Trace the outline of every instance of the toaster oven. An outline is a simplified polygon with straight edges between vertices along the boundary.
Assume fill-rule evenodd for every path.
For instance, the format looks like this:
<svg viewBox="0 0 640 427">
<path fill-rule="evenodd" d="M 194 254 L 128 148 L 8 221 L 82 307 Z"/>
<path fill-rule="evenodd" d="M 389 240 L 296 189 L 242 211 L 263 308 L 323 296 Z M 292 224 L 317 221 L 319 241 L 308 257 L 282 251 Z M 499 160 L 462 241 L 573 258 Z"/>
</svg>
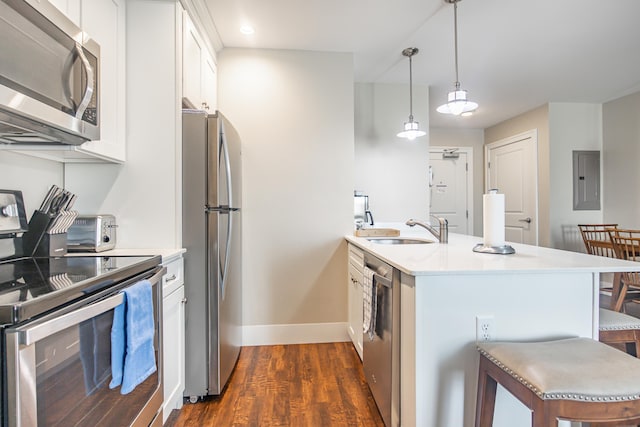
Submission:
<svg viewBox="0 0 640 427">
<path fill-rule="evenodd" d="M 115 248 L 116 244 L 116 231 L 117 225 L 114 215 L 80 215 L 75 220 L 73 224 L 67 231 L 68 252 L 101 252 Z"/>
</svg>

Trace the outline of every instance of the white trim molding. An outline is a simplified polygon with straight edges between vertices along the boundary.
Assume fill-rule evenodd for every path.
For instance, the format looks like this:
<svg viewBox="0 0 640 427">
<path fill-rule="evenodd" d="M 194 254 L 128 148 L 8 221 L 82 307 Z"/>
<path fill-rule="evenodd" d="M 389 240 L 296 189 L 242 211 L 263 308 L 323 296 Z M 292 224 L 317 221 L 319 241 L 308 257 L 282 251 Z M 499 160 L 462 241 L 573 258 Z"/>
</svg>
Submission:
<svg viewBox="0 0 640 427">
<path fill-rule="evenodd" d="M 242 335 L 242 346 L 248 346 L 298 344 L 337 342 L 343 342 L 350 341 L 347 330 L 347 322 L 337 322 L 335 323 L 316 323 L 294 324 L 262 325 L 251 325 L 243 326 Z"/>
</svg>

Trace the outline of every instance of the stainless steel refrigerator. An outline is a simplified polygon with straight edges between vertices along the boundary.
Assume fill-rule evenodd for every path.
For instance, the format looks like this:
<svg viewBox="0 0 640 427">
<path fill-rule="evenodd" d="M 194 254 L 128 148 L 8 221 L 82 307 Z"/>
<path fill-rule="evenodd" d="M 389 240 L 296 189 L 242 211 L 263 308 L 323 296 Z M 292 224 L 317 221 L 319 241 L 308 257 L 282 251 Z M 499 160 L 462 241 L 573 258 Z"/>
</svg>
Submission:
<svg viewBox="0 0 640 427">
<path fill-rule="evenodd" d="M 242 303 L 241 250 L 241 161 L 240 138 L 230 122 L 219 112 L 212 115 L 200 110 L 183 110 L 182 169 L 182 195 L 183 199 L 182 218 L 183 245 L 186 249 L 184 264 L 185 268 L 186 317 L 185 394 L 193 402 L 207 395 L 217 395 L 221 393 L 233 370 L 239 355 L 241 344 Z"/>
</svg>

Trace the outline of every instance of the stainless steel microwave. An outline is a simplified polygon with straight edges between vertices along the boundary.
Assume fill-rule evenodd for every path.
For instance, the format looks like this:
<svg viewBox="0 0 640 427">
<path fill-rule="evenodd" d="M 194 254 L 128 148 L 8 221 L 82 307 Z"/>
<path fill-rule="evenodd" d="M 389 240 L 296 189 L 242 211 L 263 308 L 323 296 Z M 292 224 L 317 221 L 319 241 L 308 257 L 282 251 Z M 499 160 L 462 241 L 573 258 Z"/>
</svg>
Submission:
<svg viewBox="0 0 640 427">
<path fill-rule="evenodd" d="M 98 44 L 89 37 L 60 11 L 47 1 L 37 0 L 0 0 L 0 144 L 42 144 L 51 145 L 68 144 L 77 145 L 87 141 L 100 139 L 100 49 Z"/>
</svg>

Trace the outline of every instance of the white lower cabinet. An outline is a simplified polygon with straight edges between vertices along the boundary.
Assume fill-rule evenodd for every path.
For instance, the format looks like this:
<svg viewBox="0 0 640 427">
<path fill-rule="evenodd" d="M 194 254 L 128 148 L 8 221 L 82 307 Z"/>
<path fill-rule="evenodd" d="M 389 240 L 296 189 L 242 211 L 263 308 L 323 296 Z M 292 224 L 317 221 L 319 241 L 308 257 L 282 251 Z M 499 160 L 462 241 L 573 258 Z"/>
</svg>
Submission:
<svg viewBox="0 0 640 427">
<path fill-rule="evenodd" d="M 364 255 L 362 251 L 353 245 L 349 243 L 348 256 L 348 270 L 349 274 L 348 287 L 348 333 L 352 341 L 361 360 L 363 357 L 363 283 Z"/>
<path fill-rule="evenodd" d="M 183 261 L 181 257 L 165 264 L 167 268 L 167 272 L 163 280 L 163 384 L 164 391 L 163 424 L 169 416 L 172 410 L 181 408 L 183 401 L 183 393 L 185 385 L 185 368 L 184 364 L 185 346 L 185 296 L 183 274 Z"/>
</svg>

